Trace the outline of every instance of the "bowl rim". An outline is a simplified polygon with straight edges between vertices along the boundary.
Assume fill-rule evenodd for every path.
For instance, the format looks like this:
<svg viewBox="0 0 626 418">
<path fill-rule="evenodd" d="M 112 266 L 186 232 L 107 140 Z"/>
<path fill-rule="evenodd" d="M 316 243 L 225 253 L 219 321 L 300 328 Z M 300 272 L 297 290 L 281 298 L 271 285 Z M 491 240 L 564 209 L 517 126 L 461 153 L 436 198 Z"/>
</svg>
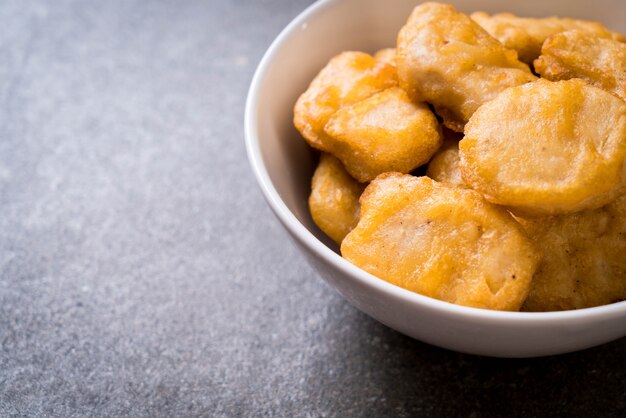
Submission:
<svg viewBox="0 0 626 418">
<path fill-rule="evenodd" d="M 626 300 L 606 305 L 575 310 L 540 312 L 523 312 L 501 311 L 457 305 L 422 295 L 394 285 L 355 266 L 328 247 L 301 223 L 283 201 L 271 180 L 262 156 L 257 128 L 258 122 L 257 114 L 260 87 L 274 56 L 290 36 L 308 20 L 314 18 L 326 9 L 344 0 L 319 0 L 302 11 L 286 26 L 278 34 L 264 54 L 256 69 L 249 88 L 245 105 L 244 120 L 245 145 L 248 159 L 265 199 L 280 222 L 296 240 L 310 251 L 339 270 L 345 275 L 378 292 L 410 304 L 415 304 L 427 309 L 446 315 L 460 315 L 466 318 L 495 323 L 503 322 L 522 325 L 533 324 L 545 324 L 564 321 L 587 320 L 622 316 L 626 316 Z"/>
</svg>

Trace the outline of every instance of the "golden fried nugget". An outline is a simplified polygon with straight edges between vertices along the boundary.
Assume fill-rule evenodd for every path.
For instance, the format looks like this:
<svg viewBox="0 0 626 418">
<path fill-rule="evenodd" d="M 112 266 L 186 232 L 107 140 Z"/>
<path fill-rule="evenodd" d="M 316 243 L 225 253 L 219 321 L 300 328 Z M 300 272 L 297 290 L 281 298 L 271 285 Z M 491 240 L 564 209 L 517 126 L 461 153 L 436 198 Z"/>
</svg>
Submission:
<svg viewBox="0 0 626 418">
<path fill-rule="evenodd" d="M 551 36 L 547 39 L 542 48 L 542 54 L 535 62 L 536 71 L 543 77 L 554 81 L 575 78 L 580 78 L 621 98 L 626 100 L 626 43 L 619 42 L 609 39 L 598 38 L 581 31 L 568 31 Z"/>
<path fill-rule="evenodd" d="M 386 48 L 377 51 L 374 55 L 374 57 L 377 61 L 386 63 L 396 68 L 396 48 Z"/>
<path fill-rule="evenodd" d="M 626 299 L 626 195 L 622 195 L 613 202 L 602 208 L 570 214 L 529 220 L 520 219 L 522 225 L 544 255 L 532 281 L 530 293 L 524 304 L 524 310 L 541 311 L 576 309 L 603 305 Z"/>
<path fill-rule="evenodd" d="M 428 165 L 426 175 L 434 180 L 458 187 L 467 188 L 467 185 L 464 183 L 459 166 L 459 141 L 463 137 L 459 134 L 444 128 L 444 134 L 443 132 L 444 141 L 442 146 L 432 158 Z"/>
<path fill-rule="evenodd" d="M 394 67 L 382 61 L 377 61 L 370 54 L 349 51 L 340 54 L 333 58 L 329 62 L 314 79 L 305 93 L 300 96 L 294 107 L 294 125 L 312 147 L 326 151 L 324 128 L 330 117 L 342 106 L 355 103 L 387 88 L 397 85 L 396 71 Z"/>
<path fill-rule="evenodd" d="M 626 41 L 622 35 L 611 31 L 598 22 L 556 17 L 538 18 L 527 18 L 519 17 L 510 13 L 502 13 L 491 15 L 484 12 L 475 12 L 469 16 L 474 20 L 492 36 L 497 39 L 506 47 L 517 51 L 520 60 L 530 65 L 540 55 L 543 42 L 551 35 L 565 31 L 577 29 L 583 31 L 591 36 L 613 39 L 620 41 Z"/>
<path fill-rule="evenodd" d="M 309 201 L 309 206 L 312 217 L 317 226 L 327 235 L 339 244 L 344 238 L 357 224 L 359 217 L 359 198 L 366 185 L 359 183 L 348 174 L 339 160 L 327 153 L 322 153 L 319 162 L 312 179 L 312 186 Z"/>
<path fill-rule="evenodd" d="M 343 107 L 331 117 L 326 127 L 328 150 L 341 160 L 350 174 L 360 182 L 369 182 L 381 173 L 393 171 L 407 173 L 428 161 L 441 144 L 441 138 L 438 121 L 425 103 L 413 103 L 402 89 L 395 87 L 380 92 L 352 105 Z"/>
<path fill-rule="evenodd" d="M 527 296 L 531 280 L 540 256 L 517 222 L 504 210 L 487 202 L 475 191 L 443 185 L 428 178 L 387 172 L 374 180 L 365 190 L 361 198 L 361 218 L 356 228 L 346 236 L 341 246 L 341 253 L 347 260 L 366 271 L 393 284 L 424 295 L 445 301 L 473 307 L 502 310 L 518 310 Z"/>
<path fill-rule="evenodd" d="M 484 194 L 488 201 L 509 207 L 516 214 L 541 215 L 568 213 L 600 207 L 615 199 L 626 187 L 626 103 L 618 98 L 579 79 L 555 82 L 541 80 L 506 90 L 495 99 L 481 106 L 466 125 L 465 136 L 460 143 L 460 167 L 464 181 L 472 188 Z"/>
<path fill-rule="evenodd" d="M 536 79 L 527 65 L 519 61 L 515 51 L 505 48 L 501 43 L 491 36 L 467 15 L 457 12 L 452 6 L 435 3 L 425 3 L 416 7 L 403 28 L 399 32 L 397 42 L 396 61 L 400 86 L 405 89 L 412 99 L 433 104 L 438 114 L 443 117 L 445 126 L 461 133 L 465 124 L 480 105 L 493 98 L 504 89 L 529 82 Z"/>
</svg>

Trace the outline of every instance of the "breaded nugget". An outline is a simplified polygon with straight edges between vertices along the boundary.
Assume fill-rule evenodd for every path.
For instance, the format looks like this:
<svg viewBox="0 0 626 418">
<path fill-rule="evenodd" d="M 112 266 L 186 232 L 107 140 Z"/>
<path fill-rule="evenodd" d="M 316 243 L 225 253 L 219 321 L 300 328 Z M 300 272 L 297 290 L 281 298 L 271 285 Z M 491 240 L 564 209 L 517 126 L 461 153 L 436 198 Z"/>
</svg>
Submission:
<svg viewBox="0 0 626 418">
<path fill-rule="evenodd" d="M 476 192 L 438 183 L 426 177 L 417 177 L 395 173 L 386 173 L 374 180 L 365 190 L 361 198 L 361 218 L 356 228 L 346 236 L 341 246 L 341 253 L 347 260 L 366 271 L 393 284 L 424 295 L 445 301 L 473 307 L 502 310 L 518 310 L 525 299 L 540 255 L 513 218 L 504 210 L 487 202 Z"/>
<path fill-rule="evenodd" d="M 481 106 L 472 117 L 466 127 L 464 139 L 460 143 L 460 167 L 464 181 L 472 188 L 484 194 L 487 200 L 508 207 L 516 214 L 541 215 L 569 213 L 603 206 L 617 197 L 626 187 L 626 103 L 605 91 L 592 86 L 579 79 L 555 82 L 541 80 L 506 90 L 495 99 Z"/>
<path fill-rule="evenodd" d="M 396 48 L 386 48 L 377 51 L 374 55 L 374 57 L 377 61 L 389 64 L 395 68 L 396 66 Z"/>
<path fill-rule="evenodd" d="M 568 31 L 551 36 L 547 39 L 542 48 L 542 54 L 535 62 L 536 71 L 543 77 L 554 81 L 575 78 L 580 78 L 621 98 L 626 100 L 626 43 L 619 42 L 611 39 L 598 38 L 581 31 Z"/>
<path fill-rule="evenodd" d="M 515 51 L 505 48 L 501 43 L 491 36 L 467 15 L 457 12 L 452 6 L 435 3 L 425 3 L 416 7 L 403 28 L 399 32 L 397 42 L 396 61 L 400 86 L 405 89 L 412 99 L 433 104 L 438 114 L 443 117 L 445 126 L 461 133 L 465 124 L 480 105 L 493 98 L 504 89 L 532 81 L 536 79 L 526 64 L 519 61 Z"/>
<path fill-rule="evenodd" d="M 319 162 L 312 179 L 311 193 L 309 199 L 309 206 L 312 217 L 317 226 L 327 235 L 339 244 L 344 238 L 357 224 L 359 217 L 359 198 L 365 186 L 355 180 L 347 173 L 339 160 L 327 153 L 322 153 Z"/>
<path fill-rule="evenodd" d="M 624 37 L 618 33 L 611 31 L 598 22 L 556 17 L 538 18 L 527 18 L 519 17 L 510 13 L 502 13 L 491 15 L 484 12 L 475 12 L 469 16 L 478 23 L 492 36 L 497 39 L 506 47 L 517 51 L 520 60 L 530 65 L 540 55 L 543 42 L 551 35 L 565 31 L 577 29 L 583 31 L 591 36 L 613 39 L 621 41 L 625 41 Z"/>
<path fill-rule="evenodd" d="M 458 187 L 467 188 L 467 186 L 463 180 L 459 166 L 459 142 L 462 138 L 462 135 L 444 128 L 443 136 L 444 141 L 442 146 L 432 158 L 428 165 L 426 175 L 434 180 Z"/>
<path fill-rule="evenodd" d="M 407 173 L 428 161 L 441 144 L 441 138 L 438 121 L 425 103 L 413 103 L 402 89 L 395 87 L 380 92 L 352 105 L 342 107 L 330 119 L 325 128 L 328 150 L 341 160 L 350 174 L 360 182 L 369 182 L 381 173 L 393 171 Z"/>
<path fill-rule="evenodd" d="M 333 58 L 329 62 L 314 79 L 305 93 L 300 96 L 294 107 L 294 125 L 312 147 L 326 151 L 325 138 L 323 129 L 331 116 L 342 106 L 355 103 L 387 88 L 397 85 L 396 68 L 384 62 L 374 59 L 371 55 L 361 52 L 350 52 L 342 53 Z"/>
<path fill-rule="evenodd" d="M 530 220 L 519 220 L 529 235 L 543 253 L 544 257 L 533 279 L 529 295 L 524 305 L 524 310 L 541 311 L 576 309 L 603 305 L 626 299 L 626 195 L 623 195 L 603 208 L 570 214 Z"/>
</svg>

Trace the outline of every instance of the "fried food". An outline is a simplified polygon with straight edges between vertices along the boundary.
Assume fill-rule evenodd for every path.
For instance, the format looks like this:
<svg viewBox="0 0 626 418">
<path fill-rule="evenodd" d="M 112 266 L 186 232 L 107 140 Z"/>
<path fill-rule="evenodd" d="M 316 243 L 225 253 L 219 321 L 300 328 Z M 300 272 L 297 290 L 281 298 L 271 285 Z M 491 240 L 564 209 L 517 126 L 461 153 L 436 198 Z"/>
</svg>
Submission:
<svg viewBox="0 0 626 418">
<path fill-rule="evenodd" d="M 459 166 L 459 142 L 462 136 L 444 128 L 444 141 L 442 146 L 432 158 L 428 165 L 426 175 L 434 180 L 454 186 L 458 187 L 467 188 L 467 186 L 463 180 Z"/>
<path fill-rule="evenodd" d="M 309 199 L 309 206 L 312 217 L 316 225 L 327 235 L 333 239 L 336 243 L 340 244 L 344 238 L 357 224 L 359 217 L 359 198 L 365 186 L 355 180 L 348 174 L 339 160 L 327 153 L 322 153 L 319 162 L 312 179 L 311 193 Z"/>
<path fill-rule="evenodd" d="M 327 151 L 324 128 L 330 117 L 342 106 L 353 104 L 387 88 L 397 85 L 396 70 L 393 66 L 381 60 L 377 60 L 369 54 L 349 51 L 341 53 L 332 59 L 314 79 L 307 90 L 299 98 L 294 107 L 294 124 L 308 143 L 313 147 L 323 151 Z"/>
<path fill-rule="evenodd" d="M 402 288 L 447 302 L 486 309 L 540 311 L 579 309 L 626 300 L 626 38 L 595 22 L 561 18 L 521 18 L 508 13 L 490 15 L 480 12 L 468 16 L 447 5 L 426 2 L 416 7 L 397 37 L 397 47 L 382 49 L 371 55 L 360 52 L 343 52 L 329 61 L 294 105 L 294 124 L 311 146 L 322 151 L 312 180 L 309 207 L 314 223 L 340 246 L 342 256 L 365 271 Z M 536 77 L 527 64 L 532 65 L 542 79 Z M 402 173 L 427 174 L 420 177 Z"/>
<path fill-rule="evenodd" d="M 497 39 L 506 47 L 517 51 L 520 60 L 530 65 L 541 53 L 542 44 L 551 35 L 562 32 L 575 29 L 585 32 L 591 36 L 612 39 L 622 42 L 626 41 L 622 35 L 611 31 L 598 22 L 556 17 L 538 18 L 527 18 L 519 17 L 510 13 L 502 13 L 491 15 L 484 12 L 475 12 L 469 16 L 474 20 L 492 36 Z"/>
<path fill-rule="evenodd" d="M 465 124 L 480 105 L 492 99 L 506 88 L 526 83 L 536 79 L 527 65 L 518 60 L 516 52 L 505 47 L 489 34 L 467 15 L 458 12 L 452 6 L 435 3 L 425 3 L 416 7 L 405 25 L 398 34 L 396 61 L 400 86 L 416 101 L 425 101 L 434 105 L 437 113 L 443 117 L 446 127 L 461 133 Z"/>
<path fill-rule="evenodd" d="M 532 277 L 540 256 L 519 225 L 506 211 L 487 202 L 476 192 L 444 185 L 425 177 L 417 177 L 395 173 L 386 173 L 375 179 L 366 189 L 361 198 L 361 218 L 356 228 L 346 236 L 341 246 L 341 253 L 349 261 L 368 272 L 393 284 L 430 297 L 462 305 L 488 309 L 509 310 L 519 309 L 527 295 Z"/>
<path fill-rule="evenodd" d="M 555 82 L 541 80 L 506 90 L 495 99 L 479 108 L 466 126 L 465 137 L 460 143 L 460 167 L 464 181 L 474 189 L 482 193 L 488 201 L 509 207 L 515 214 L 542 215 L 568 213 L 600 207 L 615 199 L 626 188 L 626 103 L 612 95 L 577 79 Z"/>
<path fill-rule="evenodd" d="M 360 182 L 369 182 L 381 173 L 392 171 L 407 173 L 428 161 L 441 144 L 441 138 L 438 121 L 425 103 L 413 103 L 402 89 L 396 87 L 382 91 L 352 105 L 342 107 L 329 120 L 325 128 L 327 149 L 341 160 L 350 174 Z"/>
<path fill-rule="evenodd" d="M 386 48 L 377 51 L 374 55 L 374 57 L 377 61 L 385 63 L 390 65 L 396 67 L 396 48 Z"/>
<path fill-rule="evenodd" d="M 621 98 L 626 101 L 626 43 L 619 42 L 611 39 L 598 38 L 581 31 L 568 31 L 551 36 L 547 39 L 542 48 L 542 54 L 535 62 L 536 71 L 544 78 L 555 81 L 576 78 L 580 78 Z"/>
<path fill-rule="evenodd" d="M 578 213 L 531 220 L 520 220 L 530 237 L 545 255 L 533 279 L 529 295 L 524 304 L 523 310 L 544 311 L 578 309 L 608 304 L 626 299 L 626 195 L 622 195 L 613 202 L 602 208 Z"/>
</svg>

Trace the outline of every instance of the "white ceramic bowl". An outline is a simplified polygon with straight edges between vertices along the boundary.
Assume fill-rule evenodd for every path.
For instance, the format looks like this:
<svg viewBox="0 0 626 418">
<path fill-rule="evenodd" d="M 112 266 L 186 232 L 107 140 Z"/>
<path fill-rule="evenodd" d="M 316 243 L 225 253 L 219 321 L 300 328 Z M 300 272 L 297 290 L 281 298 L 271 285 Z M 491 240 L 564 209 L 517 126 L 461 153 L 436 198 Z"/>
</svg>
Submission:
<svg viewBox="0 0 626 418">
<path fill-rule="evenodd" d="M 414 0 L 326 0 L 314 4 L 292 21 L 275 40 L 260 63 L 251 85 L 246 106 L 245 123 L 246 143 L 250 162 L 267 201 L 281 222 L 322 277 L 352 304 L 375 319 L 409 336 L 439 346 L 467 353 L 503 357 L 531 357 L 576 351 L 626 336 L 626 302 L 575 311 L 537 313 L 499 312 L 458 306 L 416 294 L 390 284 L 359 269 L 340 257 L 335 246 L 312 222 L 307 205 L 314 160 L 314 155 L 293 127 L 293 104 L 312 79 L 331 57 L 344 50 L 358 50 L 372 52 L 380 48 L 394 46 L 396 34 L 418 2 Z M 523 1 L 468 0 L 450 2 L 462 11 L 512 12 L 520 15 L 533 16 L 559 15 L 600 21 L 611 28 L 626 34 L 626 8 L 621 0 L 582 2 L 533 0 Z"/>
</svg>

